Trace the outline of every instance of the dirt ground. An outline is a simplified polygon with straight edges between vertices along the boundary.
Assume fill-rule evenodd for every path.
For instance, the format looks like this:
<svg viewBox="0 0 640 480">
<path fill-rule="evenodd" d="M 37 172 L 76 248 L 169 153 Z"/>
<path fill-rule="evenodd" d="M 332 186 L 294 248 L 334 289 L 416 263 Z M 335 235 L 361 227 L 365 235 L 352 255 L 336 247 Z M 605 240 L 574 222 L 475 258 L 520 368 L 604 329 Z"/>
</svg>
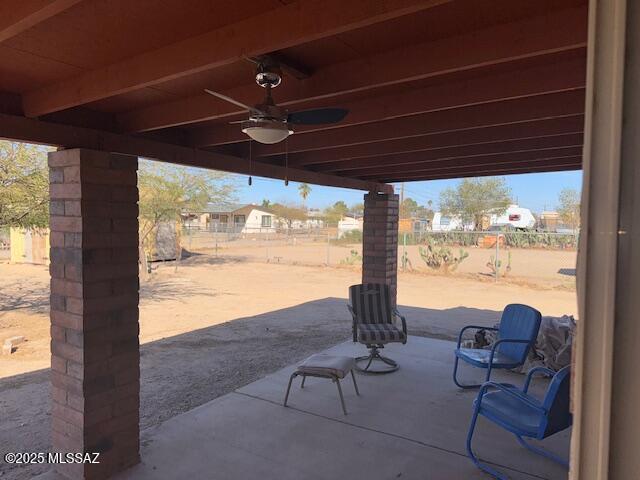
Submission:
<svg viewBox="0 0 640 480">
<path fill-rule="evenodd" d="M 247 239 L 218 243 L 218 257 L 241 257 L 249 261 L 253 261 L 305 265 L 327 265 L 338 266 L 351 256 L 351 251 L 356 251 L 360 256 L 362 249 L 361 244 L 347 245 L 328 244 L 325 238 L 317 238 L 314 242 L 304 238 L 300 240 L 294 239 L 287 241 L 266 241 L 262 239 Z M 574 250 L 532 249 L 503 248 L 497 253 L 502 265 L 510 265 L 508 276 L 521 283 L 525 283 L 538 288 L 573 288 L 575 281 L 575 268 L 577 252 Z M 492 271 L 486 266 L 496 254 L 495 249 L 472 247 L 464 247 L 462 250 L 469 255 L 457 268 L 456 273 L 477 276 L 490 276 Z M 401 265 L 401 258 L 405 250 L 409 261 L 408 268 L 412 270 L 425 273 L 429 270 L 420 255 L 418 245 L 409 245 L 398 249 L 398 264 Z M 190 250 L 214 253 L 213 249 L 203 247 L 203 243 L 198 244 L 194 242 Z M 459 256 L 460 247 L 451 247 L 452 254 Z"/>
<path fill-rule="evenodd" d="M 322 349 L 349 338 L 350 322 L 345 300 L 348 286 L 360 280 L 358 268 L 331 268 L 248 261 L 245 256 L 235 256 L 227 252 L 223 256 L 197 255 L 182 261 L 177 271 L 172 263 L 159 264 L 148 282 L 143 283 L 141 290 L 141 427 L 146 428 L 213 399 Z M 0 355 L 0 451 L 48 451 L 50 426 L 48 374 L 49 361 L 48 272 L 44 266 L 0 264 L 0 341 L 13 335 L 25 335 L 28 341 L 9 357 Z M 549 284 L 544 289 L 512 281 L 496 283 L 484 277 L 427 275 L 413 272 L 399 274 L 399 308 L 406 316 L 410 334 L 454 338 L 461 326 L 469 323 L 494 324 L 506 303 L 518 302 L 533 305 L 545 315 L 576 314 L 575 292 Z M 29 478 L 47 467 L 40 466 L 15 468 L 0 462 L 0 477 L 10 479 Z"/>
</svg>

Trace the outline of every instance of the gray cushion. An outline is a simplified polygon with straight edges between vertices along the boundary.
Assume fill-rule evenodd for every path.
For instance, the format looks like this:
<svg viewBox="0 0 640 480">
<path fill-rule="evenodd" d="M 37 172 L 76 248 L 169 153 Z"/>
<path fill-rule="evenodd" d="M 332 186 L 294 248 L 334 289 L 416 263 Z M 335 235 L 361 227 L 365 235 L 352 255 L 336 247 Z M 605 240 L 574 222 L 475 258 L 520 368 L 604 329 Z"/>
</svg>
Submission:
<svg viewBox="0 0 640 480">
<path fill-rule="evenodd" d="M 394 325 L 386 323 L 372 324 L 357 323 L 358 337 L 358 342 L 366 344 L 383 344 L 393 342 L 402 342 L 406 341 L 406 335 Z"/>
<path fill-rule="evenodd" d="M 303 373 L 317 375 L 332 375 L 342 379 L 351 371 L 354 366 L 354 359 L 351 357 L 321 354 L 314 354 L 308 358 L 299 365 L 297 370 L 299 373 Z"/>
</svg>

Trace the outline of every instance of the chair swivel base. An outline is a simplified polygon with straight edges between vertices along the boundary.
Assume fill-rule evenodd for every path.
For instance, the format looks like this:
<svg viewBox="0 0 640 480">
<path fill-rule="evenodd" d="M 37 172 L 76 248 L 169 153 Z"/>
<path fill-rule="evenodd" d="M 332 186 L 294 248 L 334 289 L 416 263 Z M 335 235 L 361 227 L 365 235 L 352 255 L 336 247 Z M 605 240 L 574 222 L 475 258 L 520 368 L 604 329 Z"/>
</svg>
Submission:
<svg viewBox="0 0 640 480">
<path fill-rule="evenodd" d="M 399 365 L 393 360 L 380 354 L 378 347 L 372 346 L 370 349 L 370 354 L 365 356 L 356 357 L 355 362 L 357 370 L 362 373 L 373 374 L 381 374 L 392 373 L 399 369 Z"/>
</svg>

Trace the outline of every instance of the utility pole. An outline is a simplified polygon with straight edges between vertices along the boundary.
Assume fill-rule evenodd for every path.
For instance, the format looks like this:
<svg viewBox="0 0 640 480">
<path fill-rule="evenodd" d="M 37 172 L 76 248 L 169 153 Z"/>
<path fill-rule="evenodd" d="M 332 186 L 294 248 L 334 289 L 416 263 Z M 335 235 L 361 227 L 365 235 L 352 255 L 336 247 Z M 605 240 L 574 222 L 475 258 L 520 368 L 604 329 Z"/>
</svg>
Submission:
<svg viewBox="0 0 640 480">
<path fill-rule="evenodd" d="M 399 212 L 399 217 L 402 218 L 402 208 L 404 200 L 404 194 L 405 186 L 405 182 L 402 182 L 401 185 L 400 195 Z"/>
</svg>

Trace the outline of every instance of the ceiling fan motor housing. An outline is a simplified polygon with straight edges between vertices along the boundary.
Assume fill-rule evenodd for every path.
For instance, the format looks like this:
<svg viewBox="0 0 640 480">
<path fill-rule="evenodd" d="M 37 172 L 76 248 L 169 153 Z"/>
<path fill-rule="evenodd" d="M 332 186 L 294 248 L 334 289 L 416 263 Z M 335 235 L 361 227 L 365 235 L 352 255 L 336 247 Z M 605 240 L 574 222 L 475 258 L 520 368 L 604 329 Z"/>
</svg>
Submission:
<svg viewBox="0 0 640 480">
<path fill-rule="evenodd" d="M 275 62 L 265 61 L 259 64 L 256 71 L 256 83 L 262 87 L 266 88 L 267 87 L 273 88 L 278 86 L 282 80 L 282 73 L 280 68 Z"/>
</svg>

